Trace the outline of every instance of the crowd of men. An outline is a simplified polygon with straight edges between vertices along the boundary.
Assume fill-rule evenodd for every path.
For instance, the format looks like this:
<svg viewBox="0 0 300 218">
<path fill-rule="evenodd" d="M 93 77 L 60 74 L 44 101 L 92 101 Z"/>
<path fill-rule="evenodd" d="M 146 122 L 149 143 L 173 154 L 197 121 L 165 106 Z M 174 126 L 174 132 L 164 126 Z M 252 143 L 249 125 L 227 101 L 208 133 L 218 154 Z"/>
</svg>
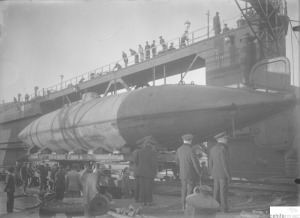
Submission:
<svg viewBox="0 0 300 218">
<path fill-rule="evenodd" d="M 115 186 L 114 182 L 109 181 L 113 179 L 104 171 L 107 170 L 103 164 L 102 165 L 96 164 L 93 166 L 87 163 L 84 167 L 83 173 L 78 164 L 72 164 L 65 167 L 56 163 L 51 166 L 47 163 L 41 163 L 34 168 L 32 167 L 30 163 L 25 162 L 22 164 L 18 161 L 15 167 L 8 167 L 7 172 L 4 191 L 7 192 L 7 212 L 9 213 L 13 212 L 14 198 L 14 193 L 18 188 L 23 189 L 23 194 L 27 196 L 27 187 L 39 187 L 39 192 L 55 192 L 56 200 L 63 200 L 64 197 L 77 198 L 83 196 L 84 198 L 87 190 L 86 190 L 85 186 L 89 184 L 89 180 L 85 180 L 85 176 L 89 173 L 94 173 L 98 179 L 96 186 Z"/>
<path fill-rule="evenodd" d="M 208 168 L 205 162 L 200 162 L 193 147 L 193 140 L 194 136 L 190 134 L 182 135 L 183 144 L 176 152 L 175 162 L 179 165 L 179 177 L 182 183 L 181 194 L 182 207 L 185 211 L 186 203 L 186 197 L 192 194 L 195 187 L 200 184 L 201 186 L 201 180 L 207 179 L 211 176 L 214 181 L 214 198 L 219 203 L 221 212 L 228 212 L 227 199 L 228 183 L 230 182 L 231 176 L 229 166 L 229 157 L 227 144 L 228 138 L 225 133 L 221 133 L 214 138 L 215 142 L 210 142 L 214 145 L 209 148 L 208 155 Z M 152 136 L 148 136 L 136 141 L 137 149 L 133 151 L 134 161 L 135 196 L 135 201 L 143 204 L 144 205 L 154 205 L 152 193 L 154 177 L 155 179 L 157 172 L 157 161 L 155 149 L 157 142 Z"/>
<path fill-rule="evenodd" d="M 39 192 L 51 191 L 56 193 L 56 200 L 61 200 L 66 196 L 75 198 L 83 195 L 86 210 L 89 211 L 89 204 L 97 192 L 97 186 L 110 186 L 109 181 L 104 173 L 105 168 L 104 164 L 96 164 L 93 166 L 87 163 L 84 167 L 83 172 L 80 172 L 79 165 L 75 164 L 65 167 L 56 163 L 51 166 L 47 163 L 41 163 L 33 169 L 30 163 L 26 162 L 23 163 L 17 162 L 15 167 L 8 168 L 7 173 L 5 190 L 7 193 L 7 212 L 11 213 L 13 210 L 15 188 L 22 188 L 25 195 L 27 194 L 27 188 L 39 185 Z M 183 145 L 177 149 L 175 160 L 179 167 L 179 178 L 182 184 L 181 193 L 182 208 L 185 209 L 187 196 L 193 193 L 194 188 L 200 184 L 201 186 L 201 180 L 212 177 L 214 181 L 214 197 L 219 204 L 221 211 L 228 212 L 227 197 L 228 184 L 231 178 L 226 135 L 223 133 L 216 136 L 217 141 L 209 148 L 208 164 L 208 168 L 205 161 L 200 164 L 200 162 L 193 147 L 193 135 L 187 134 L 182 136 Z M 157 156 L 156 147 L 158 143 L 153 136 L 146 136 L 136 142 L 136 149 L 132 152 L 134 163 L 134 170 L 133 174 L 135 181 L 135 189 L 132 191 L 129 182 L 130 170 L 127 166 L 123 171 L 121 182 L 122 182 L 122 190 L 124 198 L 130 198 L 134 196 L 136 202 L 140 202 L 144 206 L 149 206 L 154 204 L 152 196 L 154 180 L 158 172 Z"/>
<path fill-rule="evenodd" d="M 129 49 L 130 55 L 134 57 L 134 63 L 136 64 L 157 56 L 158 55 L 175 50 L 174 43 L 171 43 L 169 47 L 165 41 L 161 35 L 159 38 L 159 45 L 163 48 L 159 51 L 157 51 L 158 45 L 156 45 L 156 41 L 154 39 L 151 46 L 147 40 L 146 43 L 144 47 L 140 44 L 137 51 L 132 49 Z M 122 54 L 122 58 L 124 62 L 125 67 L 129 66 L 128 65 L 128 58 L 127 54 L 123 51 Z M 182 43 L 180 46 L 180 47 L 185 46 L 185 42 L 189 40 L 188 39 L 187 37 L 183 40 L 182 38 Z M 187 36 L 187 33 L 183 35 Z M 120 69 L 122 68 L 117 68 Z"/>
</svg>

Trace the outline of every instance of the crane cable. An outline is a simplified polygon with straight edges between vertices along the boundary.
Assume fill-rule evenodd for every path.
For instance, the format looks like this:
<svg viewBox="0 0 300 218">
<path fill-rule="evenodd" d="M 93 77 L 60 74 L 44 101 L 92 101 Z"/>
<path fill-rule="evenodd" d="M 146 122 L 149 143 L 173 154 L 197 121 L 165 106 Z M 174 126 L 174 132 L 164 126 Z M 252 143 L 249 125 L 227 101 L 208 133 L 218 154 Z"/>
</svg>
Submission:
<svg viewBox="0 0 300 218">
<path fill-rule="evenodd" d="M 291 35 L 291 42 L 292 56 L 292 60 L 293 64 L 292 65 L 293 79 L 292 78 L 293 81 L 293 85 L 295 85 L 295 80 L 294 65 L 294 54 L 293 45 L 293 41 L 292 32 Z M 292 29 L 292 25 L 291 27 L 291 31 L 294 31 Z M 291 22 L 290 23 L 291 25 Z"/>
</svg>

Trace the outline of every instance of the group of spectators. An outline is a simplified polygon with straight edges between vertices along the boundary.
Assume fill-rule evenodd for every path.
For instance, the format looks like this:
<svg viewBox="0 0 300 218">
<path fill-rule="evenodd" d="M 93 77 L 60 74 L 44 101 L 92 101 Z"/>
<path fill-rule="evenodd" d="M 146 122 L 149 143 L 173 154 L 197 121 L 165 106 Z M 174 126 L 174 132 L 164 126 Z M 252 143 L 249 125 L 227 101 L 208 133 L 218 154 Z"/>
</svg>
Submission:
<svg viewBox="0 0 300 218">
<path fill-rule="evenodd" d="M 30 163 L 25 162 L 22 164 L 19 162 L 17 162 L 15 167 L 11 167 L 7 169 L 5 192 L 7 192 L 7 212 L 13 212 L 14 197 L 14 193 L 16 189 L 21 188 L 23 189 L 23 194 L 26 195 L 28 187 L 32 187 L 39 186 L 39 192 L 55 192 L 57 200 L 62 200 L 65 196 L 73 198 L 80 197 L 85 194 L 84 191 L 85 182 L 84 177 L 89 171 L 96 173 L 97 177 L 99 177 L 99 181 L 97 185 L 107 186 L 111 185 L 111 183 L 104 172 L 104 168 L 103 165 L 96 164 L 93 168 L 88 164 L 85 165 L 83 172 L 80 172 L 80 166 L 77 164 L 73 164 L 70 166 L 65 167 L 56 163 L 51 166 L 47 163 L 41 163 L 34 168 L 32 167 Z"/>
<path fill-rule="evenodd" d="M 148 41 L 146 41 L 146 45 L 144 47 L 140 44 L 137 51 L 132 49 L 129 49 L 131 57 L 132 56 L 134 56 L 134 62 L 135 64 L 149 59 L 161 54 L 174 50 L 175 48 L 173 43 L 170 44 L 169 49 L 167 45 L 167 44 L 161 35 L 159 38 L 159 43 L 162 48 L 160 51 L 157 51 L 157 47 L 156 42 L 154 39 L 151 45 L 150 45 Z M 122 54 L 122 58 L 124 62 L 125 67 L 129 66 L 128 65 L 128 58 L 127 54 L 123 51 Z"/>
<path fill-rule="evenodd" d="M 25 195 L 27 192 L 27 188 L 38 185 L 41 192 L 48 191 L 55 191 L 57 200 L 62 200 L 66 196 L 74 198 L 83 196 L 85 205 L 88 209 L 92 198 L 96 195 L 100 186 L 104 186 L 109 187 L 117 185 L 109 179 L 105 172 L 105 165 L 99 163 L 92 165 L 87 163 L 84 167 L 83 172 L 80 172 L 80 168 L 78 164 L 74 164 L 65 168 L 61 165 L 55 164 L 50 167 L 48 163 L 42 163 L 33 169 L 30 163 L 23 163 L 17 162 L 15 168 L 9 168 L 6 180 L 5 190 L 7 193 L 7 211 L 12 212 L 15 188 L 22 187 Z M 219 202 L 221 211 L 228 212 L 227 199 L 227 195 L 228 183 L 231 178 L 228 159 L 227 136 L 223 133 L 215 137 L 219 143 L 214 143 L 210 150 L 208 160 L 209 164 L 207 168 L 206 162 L 200 162 L 192 146 L 193 135 L 189 134 L 182 136 L 183 144 L 176 152 L 175 162 L 179 165 L 179 177 L 182 183 L 181 193 L 182 197 L 182 206 L 185 210 L 186 198 L 187 195 L 191 194 L 196 185 L 202 180 L 211 177 L 214 179 L 214 198 Z M 131 198 L 133 194 L 136 202 L 140 202 L 143 205 L 154 205 L 152 193 L 154 180 L 157 174 L 158 164 L 157 165 L 156 147 L 159 143 L 151 136 L 147 136 L 135 142 L 137 147 L 133 152 L 134 170 L 133 174 L 135 182 L 134 193 L 132 192 L 130 184 L 130 170 L 128 167 L 124 168 L 121 181 L 122 187 L 123 198 Z"/>
</svg>

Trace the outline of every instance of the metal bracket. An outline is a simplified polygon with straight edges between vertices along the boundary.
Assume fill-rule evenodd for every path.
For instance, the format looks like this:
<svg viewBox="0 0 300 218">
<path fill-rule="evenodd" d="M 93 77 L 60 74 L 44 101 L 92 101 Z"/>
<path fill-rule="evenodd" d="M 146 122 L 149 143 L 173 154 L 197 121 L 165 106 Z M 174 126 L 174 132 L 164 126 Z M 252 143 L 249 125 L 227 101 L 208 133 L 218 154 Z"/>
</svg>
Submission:
<svg viewBox="0 0 300 218">
<path fill-rule="evenodd" d="M 111 86 L 114 86 L 114 94 L 116 94 L 116 84 L 119 83 L 128 91 L 132 91 L 131 90 L 128 84 L 121 78 L 116 78 L 118 79 L 111 80 L 108 85 L 105 91 L 104 96 L 107 96 L 109 90 Z"/>
<path fill-rule="evenodd" d="M 185 72 L 184 75 L 181 75 L 181 78 L 178 84 L 182 84 L 184 78 L 195 62 L 198 58 L 199 56 L 197 53 L 195 57 Z"/>
</svg>

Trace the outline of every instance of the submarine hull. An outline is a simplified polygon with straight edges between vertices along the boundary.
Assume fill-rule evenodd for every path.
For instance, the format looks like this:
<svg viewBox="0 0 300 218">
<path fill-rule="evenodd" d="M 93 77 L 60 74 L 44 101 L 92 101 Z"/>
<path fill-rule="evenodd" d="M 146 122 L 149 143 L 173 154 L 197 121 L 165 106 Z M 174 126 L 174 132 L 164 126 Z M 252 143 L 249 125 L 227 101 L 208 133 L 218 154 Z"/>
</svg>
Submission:
<svg viewBox="0 0 300 218">
<path fill-rule="evenodd" d="M 77 149 L 93 150 L 98 148 L 102 148 L 110 152 L 127 144 L 132 145 L 139 139 L 148 135 L 153 135 L 158 141 L 161 146 L 171 150 L 176 148 L 182 143 L 181 135 L 188 133 L 194 134 L 198 142 L 205 141 L 207 137 L 212 136 L 222 131 L 232 130 L 233 125 L 237 128 L 243 127 L 261 120 L 271 115 L 287 109 L 294 105 L 294 99 L 278 94 L 265 93 L 251 90 L 191 85 L 168 85 L 141 89 L 88 101 L 76 102 L 69 106 L 45 115 L 39 118 L 30 124 L 19 134 L 19 138 L 30 147 L 48 148 L 52 150 L 64 149 L 69 151 Z"/>
</svg>

